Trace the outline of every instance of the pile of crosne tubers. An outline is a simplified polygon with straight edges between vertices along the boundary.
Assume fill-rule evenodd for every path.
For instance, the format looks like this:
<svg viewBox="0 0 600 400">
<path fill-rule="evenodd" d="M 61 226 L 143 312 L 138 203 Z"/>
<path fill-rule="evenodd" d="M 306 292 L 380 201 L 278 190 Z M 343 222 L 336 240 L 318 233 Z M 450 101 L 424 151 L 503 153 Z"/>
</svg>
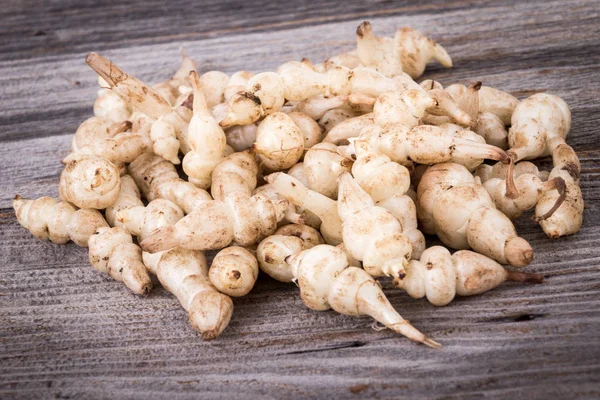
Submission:
<svg viewBox="0 0 600 400">
<path fill-rule="evenodd" d="M 138 295 L 152 290 L 151 273 L 186 309 L 191 324 L 207 341 L 218 337 L 228 324 L 233 312 L 232 297 L 244 296 L 253 288 L 260 270 L 279 281 L 297 283 L 304 305 L 314 310 L 334 310 L 341 314 L 372 317 L 376 322 L 415 341 L 437 348 L 440 344 L 424 335 L 396 312 L 375 279 L 388 276 L 412 298 L 426 298 L 433 306 L 446 306 L 456 295 L 467 296 L 485 292 L 507 281 L 540 283 L 543 276 L 516 271 L 532 262 L 532 246 L 517 234 L 512 221 L 535 207 L 533 218 L 550 238 L 576 233 L 582 225 L 583 201 L 579 184 L 580 164 L 576 153 L 564 140 L 571 126 L 570 108 L 559 96 L 539 93 L 520 101 L 506 92 L 474 82 L 469 86 L 454 84 L 445 88 L 437 81 L 414 82 L 432 59 L 447 68 L 453 64 L 443 47 L 411 28 L 401 28 L 393 38 L 374 35 L 370 22 L 363 22 L 356 31 L 357 49 L 314 65 L 308 60 L 286 62 L 274 72 L 197 73 L 195 64 L 184 52 L 182 66 L 169 81 L 148 86 L 98 54 L 89 53 L 85 61 L 98 75 L 101 88 L 94 104 L 94 115 L 78 127 L 59 182 L 59 201 L 46 196 L 32 201 L 16 196 L 13 205 L 19 223 L 38 238 L 61 244 L 71 241 L 88 248 L 91 266 L 121 282 Z M 547 173 L 526 160 L 552 155 L 553 169 Z M 424 234 L 437 236 L 453 253 L 442 246 L 426 247 Z M 216 251 L 210 269 L 204 251 Z"/>
</svg>

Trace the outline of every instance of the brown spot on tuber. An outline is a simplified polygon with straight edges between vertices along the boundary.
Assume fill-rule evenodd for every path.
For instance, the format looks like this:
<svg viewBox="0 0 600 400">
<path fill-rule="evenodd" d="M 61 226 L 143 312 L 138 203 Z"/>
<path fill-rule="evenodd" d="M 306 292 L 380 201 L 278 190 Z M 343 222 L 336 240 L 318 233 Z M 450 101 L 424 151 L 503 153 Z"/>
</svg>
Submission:
<svg viewBox="0 0 600 400">
<path fill-rule="evenodd" d="M 575 180 L 579 179 L 580 175 L 580 171 L 578 165 L 572 162 L 568 162 L 561 168 L 564 170 L 568 172 L 571 177 Z"/>
<path fill-rule="evenodd" d="M 236 270 L 232 270 L 234 271 L 231 271 L 231 275 L 234 281 L 235 280 L 239 280 L 241 278 L 241 274 L 240 271 Z"/>
</svg>

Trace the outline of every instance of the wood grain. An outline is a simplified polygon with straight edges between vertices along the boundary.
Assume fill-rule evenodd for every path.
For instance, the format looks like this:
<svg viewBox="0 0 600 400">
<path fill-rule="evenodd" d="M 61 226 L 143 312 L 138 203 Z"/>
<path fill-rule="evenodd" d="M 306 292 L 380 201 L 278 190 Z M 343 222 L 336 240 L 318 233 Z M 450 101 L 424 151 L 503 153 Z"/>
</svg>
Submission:
<svg viewBox="0 0 600 400">
<path fill-rule="evenodd" d="M 509 2 L 436 2 L 425 5 L 408 2 L 364 2 L 348 5 L 337 1 L 285 3 L 270 2 L 208 1 L 197 7 L 190 2 L 162 3 L 155 0 L 115 6 L 108 2 L 8 2 L 0 11 L 0 211 L 0 398 L 235 398 L 386 398 L 600 398 L 600 153 L 598 143 L 600 83 L 600 5 L 599 1 Z M 129 72 L 151 83 L 165 79 L 177 68 L 180 45 L 199 62 L 201 70 L 273 70 L 281 62 L 306 56 L 316 61 L 353 47 L 355 28 L 363 18 L 370 18 L 376 31 L 389 34 L 402 25 L 411 25 L 440 41 L 452 56 L 456 67 L 448 71 L 435 66 L 426 74 L 445 83 L 480 81 L 524 97 L 542 90 L 562 96 L 573 110 L 573 126 L 568 141 L 582 158 L 582 188 L 586 204 L 584 228 L 576 235 L 552 241 L 525 215 L 516 226 L 537 252 L 529 271 L 544 273 L 547 281 L 537 287 L 508 284 L 483 295 L 459 299 L 443 309 L 413 300 L 384 281 L 384 288 L 393 305 L 413 324 L 445 345 L 439 352 L 412 343 L 389 332 L 372 332 L 369 319 L 345 317 L 331 312 L 314 312 L 303 306 L 295 286 L 281 284 L 263 276 L 249 296 L 236 300 L 232 322 L 220 339 L 206 344 L 192 331 L 176 299 L 159 286 L 147 297 L 137 297 L 109 278 L 95 272 L 88 264 L 86 249 L 37 241 L 17 224 L 9 203 L 16 192 L 28 198 L 55 194 L 63 156 L 68 153 L 72 132 L 89 115 L 96 90 L 95 76 L 82 62 L 87 51 L 100 50 Z"/>
</svg>

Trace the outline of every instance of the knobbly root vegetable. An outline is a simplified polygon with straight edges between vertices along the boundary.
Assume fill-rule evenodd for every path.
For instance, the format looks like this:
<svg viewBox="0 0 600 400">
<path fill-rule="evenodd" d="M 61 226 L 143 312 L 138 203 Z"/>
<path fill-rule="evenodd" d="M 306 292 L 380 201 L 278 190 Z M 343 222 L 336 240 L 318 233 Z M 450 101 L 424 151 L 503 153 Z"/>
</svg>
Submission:
<svg viewBox="0 0 600 400">
<path fill-rule="evenodd" d="M 344 173 L 349 172 L 353 164 L 352 160 L 345 158 L 338 154 L 336 145 L 329 143 L 319 143 L 308 150 L 304 158 L 304 167 L 308 188 L 335 200 L 338 193 L 338 177 Z"/>
<path fill-rule="evenodd" d="M 72 154 L 64 160 L 66 165 L 60 177 L 59 190 L 59 196 L 60 200 L 67 201 L 80 208 L 84 208 L 103 209 L 113 204 L 116 200 L 118 196 L 120 188 L 120 171 L 114 164 L 104 158 L 79 154 Z"/>
<path fill-rule="evenodd" d="M 184 216 L 183 211 L 174 203 L 165 199 L 154 199 L 146 207 L 142 206 L 135 206 L 122 209 L 117 212 L 117 220 L 128 232 L 142 240 L 150 235 L 156 230 L 162 227 L 174 225 L 178 221 Z"/>
<path fill-rule="evenodd" d="M 191 150 L 184 156 L 183 165 L 184 172 L 188 175 L 188 180 L 202 189 L 208 189 L 211 184 L 211 176 L 214 169 L 223 158 L 223 154 L 225 150 L 226 140 L 225 134 L 222 129 L 210 113 L 203 93 L 198 75 L 196 71 L 192 71 L 189 76 L 193 89 L 194 98 L 193 103 L 193 116 L 188 127 L 187 142 Z"/>
<path fill-rule="evenodd" d="M 245 193 L 246 195 L 251 196 L 253 191 L 257 185 L 258 166 L 250 151 L 245 151 L 232 154 L 222 160 L 214 169 L 212 174 L 211 195 L 216 200 L 222 200 L 228 195 L 235 192 Z"/>
<path fill-rule="evenodd" d="M 370 23 L 366 21 L 359 25 L 356 32 L 358 56 L 363 65 L 374 68 L 381 73 L 391 77 L 405 72 L 415 79 L 422 75 L 427 64 L 432 60 L 438 61 L 443 67 L 452 68 L 452 60 L 443 47 L 414 29 L 406 27 L 399 29 L 393 38 L 389 37 L 379 37 L 374 34 Z"/>
<path fill-rule="evenodd" d="M 288 205 L 285 211 L 283 220 L 279 222 L 278 226 L 284 226 L 288 224 L 296 224 L 307 225 L 316 229 L 319 229 L 321 225 L 321 221 L 318 216 L 300 206 L 288 201 Z M 267 183 L 254 189 L 253 195 L 261 194 L 268 197 L 272 201 L 276 203 L 280 202 L 284 197 L 279 194 L 273 185 Z M 296 174 L 293 178 L 300 179 L 299 172 L 302 172 L 302 179 L 305 179 L 303 163 L 299 163 L 293 168 L 288 171 Z M 302 184 L 306 186 L 307 183 L 301 180 Z"/>
<path fill-rule="evenodd" d="M 483 183 L 484 188 L 488 191 L 498 209 L 511 219 L 516 219 L 522 215 L 522 213 L 534 207 L 543 196 L 549 191 L 557 190 L 559 194 L 557 199 L 556 208 L 560 206 L 566 195 L 566 184 L 562 177 L 559 176 L 546 181 L 542 181 L 537 174 L 527 173 L 522 173 L 518 175 L 514 173 L 514 188 L 512 193 L 507 179 L 497 178 L 493 178 L 489 179 Z"/>
<path fill-rule="evenodd" d="M 334 128 L 338 125 L 347 120 L 353 118 L 357 116 L 356 112 L 348 107 L 342 107 L 327 111 L 318 121 L 319 126 L 321 126 L 323 130 L 326 135 Z"/>
<path fill-rule="evenodd" d="M 179 164 L 178 154 L 180 147 L 180 140 L 184 140 L 186 132 L 182 132 L 187 124 L 179 114 L 173 109 L 168 101 L 155 90 L 137 79 L 128 75 L 109 60 L 95 53 L 89 53 L 86 58 L 86 63 L 101 77 L 109 84 L 112 90 L 135 109 L 142 112 L 154 120 L 151 132 L 154 152 L 175 164 Z M 182 149 L 187 152 L 186 143 Z"/>
<path fill-rule="evenodd" d="M 28 230 L 38 239 L 51 241 L 58 244 L 64 244 L 71 240 L 80 247 L 87 247 L 88 239 L 99 228 L 108 226 L 104 218 L 96 209 L 77 209 L 72 205 L 66 202 L 58 202 L 54 199 L 49 197 L 43 197 L 33 200 L 22 199 L 18 194 L 13 201 L 13 206 L 17 220 L 21 226 Z"/>
<path fill-rule="evenodd" d="M 428 301 L 435 306 L 444 306 L 450 303 L 456 295 L 469 296 L 483 293 L 496 287 L 506 281 L 512 281 L 532 283 L 542 283 L 543 275 L 518 272 L 507 270 L 493 260 L 483 255 L 467 250 L 458 251 L 451 255 L 445 247 L 435 246 L 425 250 L 419 260 L 412 260 L 406 270 L 406 275 L 399 278 L 394 279 L 394 284 L 403 289 L 413 298 L 422 298 L 426 296 Z"/>
<path fill-rule="evenodd" d="M 355 93 L 348 96 L 347 107 L 354 111 L 355 113 L 360 114 L 364 114 L 373 112 L 373 109 L 377 99 L 376 98 L 359 93 Z"/>
<path fill-rule="evenodd" d="M 127 102 L 120 98 L 117 94 L 110 90 L 110 87 L 107 82 L 99 76 L 98 78 L 98 82 L 101 88 L 98 92 L 98 95 L 93 107 L 94 115 L 100 118 L 109 120 L 117 123 L 129 120 L 132 113 L 131 108 Z"/>
<path fill-rule="evenodd" d="M 97 117 L 91 117 L 79 126 L 72 140 L 72 152 L 75 153 L 96 156 L 104 158 L 116 164 L 121 163 L 129 163 L 142 154 L 152 150 L 152 143 L 148 135 L 141 133 L 131 131 L 132 124 L 128 121 L 116 123 Z"/>
<path fill-rule="evenodd" d="M 446 116 L 450 118 L 452 123 L 454 122 L 462 126 L 469 127 L 477 123 L 467 112 L 463 111 L 457 102 L 455 102 L 451 95 L 442 89 L 432 89 L 427 91 L 427 95 L 437 102 L 435 105 L 427 108 L 428 113 L 435 116 Z"/>
<path fill-rule="evenodd" d="M 479 111 L 484 113 L 489 112 L 499 117 L 505 126 L 511 125 L 511 117 L 515 108 L 519 102 L 517 98 L 503 91 L 487 86 L 481 86 L 478 90 L 478 95 Z M 454 84 L 445 88 L 445 91 L 451 95 L 455 101 L 460 102 L 462 97 L 468 90 L 467 86 L 460 84 Z"/>
<path fill-rule="evenodd" d="M 533 159 L 551 154 L 558 145 L 564 144 L 571 125 L 571 113 L 568 106 L 560 97 L 543 93 L 539 93 L 529 97 L 518 104 L 514 110 L 511 127 L 508 134 L 509 154 L 515 162 L 524 159 Z"/>
<path fill-rule="evenodd" d="M 128 171 L 146 199 L 151 200 L 162 198 L 170 200 L 184 210 L 188 214 L 205 202 L 212 200 L 211 196 L 204 190 L 197 187 L 195 185 L 180 178 L 173 164 L 156 155 L 150 154 L 143 154 L 131 163 L 128 167 Z"/>
<path fill-rule="evenodd" d="M 337 245 L 343 241 L 342 234 L 342 221 L 338 214 L 338 203 L 335 201 L 317 192 L 310 190 L 297 179 L 285 173 L 275 173 L 265 177 L 266 180 L 278 194 L 282 196 L 290 202 L 298 206 L 310 211 L 318 216 L 321 221 L 320 232 L 328 244 Z"/>
<path fill-rule="evenodd" d="M 338 200 L 338 212 L 343 224 L 342 234 L 344 246 L 353 258 L 362 262 L 364 270 L 374 277 L 387 276 L 398 277 L 405 273 L 404 269 L 411 258 L 412 248 L 410 239 L 402 233 L 402 226 L 391 212 L 381 207 L 376 206 L 373 200 L 358 184 L 352 177 L 350 173 L 345 173 L 340 178 Z"/>
<path fill-rule="evenodd" d="M 162 286 L 177 297 L 182 307 L 187 311 L 191 326 L 198 331 L 204 340 L 212 340 L 219 336 L 228 325 L 232 315 L 234 306 L 232 300 L 227 296 L 218 292 L 216 288 L 211 284 L 208 275 L 208 268 L 204 253 L 197 251 L 176 248 L 165 252 L 154 254 L 144 253 L 143 259 L 148 270 L 157 276 Z"/>
<path fill-rule="evenodd" d="M 145 239 L 140 244 L 143 250 L 152 253 L 167 250 L 177 246 L 192 250 L 215 250 L 225 248 L 234 240 L 237 244 L 244 247 L 253 245 L 276 230 L 278 222 L 283 219 L 285 211 L 289 204 L 287 200 L 282 200 L 274 202 L 264 195 L 259 194 L 251 197 L 243 193 L 233 192 L 222 201 L 209 201 L 202 204 L 174 225 L 161 228 Z"/>
<path fill-rule="evenodd" d="M 423 235 L 417 228 L 417 220 L 416 207 L 413 200 L 406 194 L 410 187 L 410 174 L 407 168 L 390 160 L 387 156 L 379 155 L 372 153 L 368 146 L 363 146 L 365 142 L 356 142 L 356 152 L 357 160 L 352 167 L 352 173 L 356 181 L 361 187 L 375 202 L 377 206 L 385 208 L 393 214 L 401 224 L 403 233 L 410 239 L 413 257 L 419 258 L 425 247 L 425 239 Z"/>
<path fill-rule="evenodd" d="M 112 205 L 106 208 L 105 213 L 106 220 L 110 226 L 122 226 L 117 217 L 117 213 L 121 210 L 132 207 L 139 206 L 143 206 L 139 189 L 137 187 L 132 177 L 128 175 L 123 175 L 120 179 L 120 188 L 118 197 Z"/>
<path fill-rule="evenodd" d="M 494 145 L 506 150 L 508 146 L 507 139 L 508 134 L 504 123 L 500 117 L 493 113 L 480 111 L 479 92 L 482 86 L 481 82 L 476 82 L 467 88 L 458 101 L 460 108 L 466 112 L 470 117 L 472 121 L 471 128 L 478 134 L 484 138 L 487 143 Z"/>
<path fill-rule="evenodd" d="M 283 282 L 292 282 L 294 278 L 289 265 L 286 260 L 289 257 L 320 244 L 324 244 L 324 240 L 318 231 L 306 225 L 290 224 L 280 228 L 272 235 L 262 240 L 258 246 L 256 252 L 256 257 L 259 263 L 260 269 L 276 280 Z"/>
<path fill-rule="evenodd" d="M 304 149 L 308 149 L 312 147 L 321 142 L 321 139 L 323 130 L 316 121 L 307 115 L 303 113 L 299 112 L 291 112 L 287 114 L 292 120 L 296 125 L 302 134 L 304 138 Z"/>
<path fill-rule="evenodd" d="M 328 132 L 323 141 L 327 143 L 339 144 L 344 141 L 359 136 L 363 129 L 374 124 L 374 113 L 370 113 L 364 115 L 347 119 L 337 124 L 331 129 Z"/>
<path fill-rule="evenodd" d="M 204 95 L 207 107 L 211 109 L 217 105 L 223 103 L 225 100 L 225 93 L 230 77 L 226 74 L 220 71 L 208 71 L 200 76 L 199 79 L 200 86 Z M 186 78 L 189 74 L 189 70 L 186 76 Z M 191 69 L 195 71 L 195 68 Z"/>
<path fill-rule="evenodd" d="M 502 264 L 509 264 L 516 267 L 524 267 L 533 260 L 533 250 L 527 241 L 517 235 L 515 228 L 510 219 L 496 209 L 493 201 L 487 192 L 469 172 L 465 167 L 454 163 L 442 163 L 431 167 L 425 172 L 420 181 L 417 192 L 418 198 L 418 215 L 424 234 L 437 234 L 441 241 L 448 246 L 457 249 L 472 249 L 497 261 Z"/>
<path fill-rule="evenodd" d="M 421 90 L 409 90 L 402 93 L 395 91 L 384 93 L 378 97 L 373 110 L 375 124 L 383 127 L 388 125 L 403 124 L 409 127 L 413 127 L 419 124 L 420 118 L 425 115 L 425 111 L 434 107 L 439 103 Z"/>
<path fill-rule="evenodd" d="M 259 125 L 255 144 L 253 145 L 253 149 L 260 159 L 262 166 L 271 171 L 277 171 L 287 169 L 296 164 L 302 156 L 304 151 L 304 136 L 298 127 L 288 115 L 280 112 L 276 112 L 266 117 Z"/>
<path fill-rule="evenodd" d="M 332 68 L 337 65 L 343 66 L 352 69 L 357 67 L 361 65 L 361 62 L 358 56 L 356 51 L 352 51 L 350 52 L 341 54 L 328 58 L 324 63 L 325 70 L 328 70 Z"/>
<path fill-rule="evenodd" d="M 584 203 L 581 190 L 579 186 L 580 166 L 579 160 L 573 149 L 568 144 L 560 144 L 554 150 L 552 155 L 554 167 L 550 173 L 549 180 L 562 179 L 566 185 L 566 194 L 561 193 L 560 190 L 551 190 L 544 193 L 537 203 L 535 211 L 535 220 L 539 222 L 547 236 L 551 238 L 557 238 L 561 236 L 573 234 L 580 230 L 583 220 Z"/>
<path fill-rule="evenodd" d="M 250 292 L 254 285 L 258 277 L 259 269 L 256 257 L 251 252 L 241 247 L 233 246 L 221 250 L 215 257 L 209 271 L 209 277 L 210 281 L 220 292 L 232 297 L 239 297 L 244 296 Z"/>
<path fill-rule="evenodd" d="M 346 103 L 348 96 L 333 96 L 327 97 L 319 95 L 304 100 L 298 103 L 293 107 L 293 111 L 305 114 L 314 120 L 319 120 L 329 111 L 341 107 Z"/>
<path fill-rule="evenodd" d="M 149 292 L 152 287 L 152 283 L 145 267 L 142 261 L 142 252 L 140 248 L 132 242 L 132 237 L 125 229 L 118 227 L 100 227 L 89 239 L 88 243 L 89 251 L 89 258 L 92 265 L 95 269 L 101 272 L 106 273 L 116 280 L 121 281 L 131 290 L 137 294 L 144 294 Z"/>
<path fill-rule="evenodd" d="M 482 164 L 475 170 L 474 175 L 480 178 L 482 183 L 484 183 L 493 178 L 499 178 L 503 179 L 507 177 L 507 174 L 510 163 L 506 164 L 502 163 L 497 163 L 493 165 Z M 521 161 L 513 165 L 513 173 L 515 178 L 525 174 L 531 174 L 537 176 L 542 181 L 548 180 L 549 172 L 545 171 L 540 171 L 536 165 L 528 161 Z"/>
<path fill-rule="evenodd" d="M 300 289 L 302 299 L 306 306 L 317 311 L 332 309 L 341 314 L 355 316 L 368 315 L 395 332 L 405 336 L 412 340 L 422 343 L 434 348 L 440 348 L 440 344 L 422 334 L 396 312 L 388 301 L 377 282 L 363 269 L 348 266 L 348 257 L 341 249 L 327 245 L 319 245 L 288 258 L 292 273 Z"/>
<path fill-rule="evenodd" d="M 421 164 L 434 164 L 449 161 L 456 161 L 467 162 L 470 166 L 472 161 L 475 166 L 480 164 L 483 159 L 499 160 L 505 162 L 510 161 L 507 155 L 502 149 L 486 144 L 454 136 L 444 129 L 433 126 L 421 125 L 410 128 L 402 124 L 392 124 L 384 127 L 374 126 L 364 128 L 357 141 L 365 141 L 371 148 L 373 152 L 387 156 L 392 160 L 408 167 L 412 166 L 414 162 Z M 348 156 L 347 152 L 343 153 Z"/>
</svg>

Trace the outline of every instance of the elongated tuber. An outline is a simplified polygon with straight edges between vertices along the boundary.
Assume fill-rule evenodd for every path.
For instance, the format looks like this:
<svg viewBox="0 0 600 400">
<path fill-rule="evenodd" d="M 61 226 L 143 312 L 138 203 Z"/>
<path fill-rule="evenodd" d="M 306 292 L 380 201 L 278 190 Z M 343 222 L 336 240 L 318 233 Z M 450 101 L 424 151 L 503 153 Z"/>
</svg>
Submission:
<svg viewBox="0 0 600 400">
<path fill-rule="evenodd" d="M 121 226 L 120 222 L 117 219 L 117 214 L 120 210 L 136 206 L 143 206 L 143 202 L 141 200 L 140 192 L 133 179 L 130 175 L 123 175 L 120 179 L 120 188 L 118 197 L 112 205 L 106 208 L 105 213 L 106 220 L 110 226 Z"/>
<path fill-rule="evenodd" d="M 195 185 L 180 178 L 173 164 L 166 160 L 156 155 L 150 154 L 143 154 L 131 163 L 128 167 L 128 171 L 146 199 L 151 200 L 162 198 L 168 199 L 183 209 L 185 213 L 190 213 L 200 205 L 207 201 L 212 200 L 211 196 L 204 190 L 197 187 Z"/>
<path fill-rule="evenodd" d="M 442 163 L 429 168 L 420 180 L 417 192 L 418 198 L 418 217 L 425 234 L 437 234 L 441 241 L 448 246 L 457 249 L 466 249 L 470 248 L 503 264 L 507 263 L 516 267 L 527 266 L 533 260 L 533 250 L 527 241 L 517 235 L 515 228 L 510 219 L 496 209 L 493 201 L 485 189 L 476 180 L 465 167 L 454 163 Z"/>
<path fill-rule="evenodd" d="M 35 200 L 22 199 L 18 194 L 13 201 L 13 206 L 17 220 L 21 226 L 28 230 L 38 239 L 51 241 L 58 244 L 64 244 L 71 240 L 79 246 L 87 247 L 89 238 L 98 228 L 109 226 L 98 210 L 90 209 L 77 209 L 72 205 L 64 201 L 58 202 L 50 197 L 42 197 Z"/>
<path fill-rule="evenodd" d="M 176 296 L 183 308 L 187 311 L 191 326 L 198 331 L 204 340 L 212 340 L 219 336 L 229 323 L 233 312 L 233 303 L 229 297 L 218 292 L 208 279 L 208 268 L 205 256 L 202 252 L 176 248 L 165 252 L 154 254 L 144 253 L 143 259 L 146 266 L 152 273 L 156 274 L 161 284 L 170 292 Z"/>
<path fill-rule="evenodd" d="M 512 281 L 534 283 L 541 283 L 544 278 L 540 275 L 511 271 L 507 270 L 495 261 L 483 255 L 467 250 L 458 251 L 451 255 L 448 250 L 440 246 L 435 246 L 425 250 L 419 260 L 412 260 L 406 268 L 406 275 L 400 278 L 394 279 L 394 284 L 403 289 L 413 298 L 421 298 L 426 296 L 428 301 L 435 306 L 443 306 L 448 304 L 454 299 L 455 295 L 466 296 L 479 294 L 495 288 L 507 280 Z"/>
<path fill-rule="evenodd" d="M 89 239 L 88 243 L 89 251 L 89 258 L 92 265 L 95 269 L 101 272 L 106 273 L 116 280 L 121 281 L 136 294 L 144 294 L 149 292 L 152 287 L 152 283 L 145 267 L 142 261 L 142 250 L 132 241 L 132 237 L 125 229 L 118 227 L 100 227 Z"/>
</svg>

